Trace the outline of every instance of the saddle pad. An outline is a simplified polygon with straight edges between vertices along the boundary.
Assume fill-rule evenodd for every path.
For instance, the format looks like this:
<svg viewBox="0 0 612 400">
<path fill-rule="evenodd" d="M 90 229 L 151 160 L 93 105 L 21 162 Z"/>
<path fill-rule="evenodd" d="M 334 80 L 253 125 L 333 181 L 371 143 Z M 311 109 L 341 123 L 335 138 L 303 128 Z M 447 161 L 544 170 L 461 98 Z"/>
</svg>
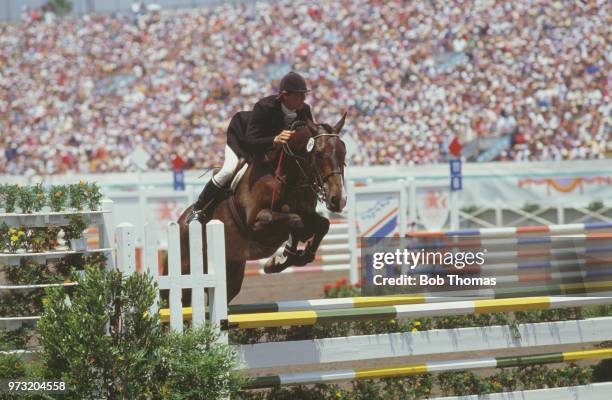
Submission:
<svg viewBox="0 0 612 400">
<path fill-rule="evenodd" d="M 236 173 L 231 183 L 230 187 L 233 192 L 236 188 L 241 179 L 244 175 L 248 167 L 248 163 L 245 163 L 241 169 Z"/>
</svg>

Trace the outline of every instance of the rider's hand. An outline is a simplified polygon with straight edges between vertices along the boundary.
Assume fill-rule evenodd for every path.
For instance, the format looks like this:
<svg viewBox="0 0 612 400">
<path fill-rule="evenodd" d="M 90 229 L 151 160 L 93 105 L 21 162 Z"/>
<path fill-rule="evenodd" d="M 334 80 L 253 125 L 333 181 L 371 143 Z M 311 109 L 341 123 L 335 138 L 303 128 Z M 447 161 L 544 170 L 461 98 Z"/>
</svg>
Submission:
<svg viewBox="0 0 612 400">
<path fill-rule="evenodd" d="M 287 142 L 290 138 L 294 131 L 288 130 L 284 130 L 276 136 L 273 141 L 274 145 L 281 145 Z"/>
</svg>

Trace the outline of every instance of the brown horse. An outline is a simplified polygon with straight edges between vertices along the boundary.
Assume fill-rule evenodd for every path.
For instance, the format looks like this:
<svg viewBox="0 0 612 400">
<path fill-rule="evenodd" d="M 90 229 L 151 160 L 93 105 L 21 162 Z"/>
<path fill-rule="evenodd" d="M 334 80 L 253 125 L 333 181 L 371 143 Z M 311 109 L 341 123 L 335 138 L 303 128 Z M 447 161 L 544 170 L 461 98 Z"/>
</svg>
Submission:
<svg viewBox="0 0 612 400">
<path fill-rule="evenodd" d="M 311 121 L 297 128 L 286 145 L 251 163 L 232 194 L 218 205 L 210 218 L 222 221 L 225 227 L 227 289 L 228 303 L 240 292 L 244 276 L 246 261 L 270 258 L 291 235 L 292 240 L 288 248 L 291 255 L 284 263 L 269 259 L 266 265 L 266 273 L 279 272 L 291 265 L 302 266 L 312 261 L 319 246 L 329 227 L 329 221 L 315 212 L 317 200 L 324 201 L 329 211 L 338 212 L 344 208 L 346 201 L 344 182 L 344 171 L 346 148 L 339 135 L 346 118 L 346 113 L 334 127 L 324 124 L 315 124 Z M 183 273 L 189 273 L 189 248 L 187 219 L 193 206 L 190 206 L 179 218 L 182 266 Z M 206 231 L 203 225 L 203 250 L 206 255 Z M 297 250 L 298 240 L 307 244 L 304 250 Z M 204 260 L 206 271 L 206 256 Z"/>
</svg>

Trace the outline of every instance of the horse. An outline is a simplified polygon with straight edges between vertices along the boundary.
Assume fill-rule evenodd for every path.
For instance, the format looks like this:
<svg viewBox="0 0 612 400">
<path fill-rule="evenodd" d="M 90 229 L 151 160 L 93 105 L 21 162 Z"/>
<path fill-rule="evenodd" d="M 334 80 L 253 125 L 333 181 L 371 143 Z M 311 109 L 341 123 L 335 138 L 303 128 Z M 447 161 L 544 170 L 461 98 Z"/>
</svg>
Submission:
<svg viewBox="0 0 612 400">
<path fill-rule="evenodd" d="M 279 262 L 274 258 L 267 260 L 265 273 L 277 273 L 292 265 L 302 266 L 314 260 L 317 249 L 329 229 L 329 220 L 315 213 L 318 200 L 324 202 L 328 210 L 339 213 L 346 205 L 346 192 L 344 182 L 346 147 L 340 136 L 346 117 L 346 112 L 335 126 L 308 121 L 295 128 L 295 132 L 285 145 L 253 160 L 231 194 L 217 205 L 209 218 L 223 221 L 225 228 L 227 292 L 227 303 L 238 295 L 243 283 L 246 261 L 268 258 L 274 255 L 281 245 L 291 237 L 291 242 L 285 248 L 289 256 L 285 262 Z M 187 219 L 193 209 L 193 204 L 183 212 L 178 221 L 180 232 L 182 274 L 189 273 L 189 247 Z M 202 224 L 203 251 L 206 255 L 206 229 Z M 298 250 L 298 242 L 306 243 L 304 250 Z M 204 268 L 207 272 L 206 257 L 204 257 Z M 237 170 L 243 166 L 242 161 Z"/>
</svg>

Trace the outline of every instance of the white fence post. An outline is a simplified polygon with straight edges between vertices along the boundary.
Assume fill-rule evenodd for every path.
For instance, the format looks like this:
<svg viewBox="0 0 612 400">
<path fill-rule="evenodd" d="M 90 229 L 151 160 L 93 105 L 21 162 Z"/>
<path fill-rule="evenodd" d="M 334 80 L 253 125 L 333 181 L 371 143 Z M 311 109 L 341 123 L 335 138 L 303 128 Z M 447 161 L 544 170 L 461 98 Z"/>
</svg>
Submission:
<svg viewBox="0 0 612 400">
<path fill-rule="evenodd" d="M 135 229 L 133 225 L 129 223 L 121 223 L 116 227 L 117 268 L 126 275 L 129 275 L 135 272 L 136 268 L 135 255 Z"/>
<path fill-rule="evenodd" d="M 495 217 L 496 221 L 495 222 L 497 227 L 503 227 L 503 218 L 502 203 L 501 199 L 497 198 L 495 202 Z"/>
<path fill-rule="evenodd" d="M 99 248 L 112 248 L 114 243 L 113 240 L 114 228 L 114 219 L 113 212 L 114 204 L 112 200 L 106 199 L 101 200 L 102 220 L 102 224 L 98 225 L 98 230 Z M 112 253 L 107 253 L 107 265 L 112 269 L 115 267 L 114 262 L 115 261 Z"/>
<path fill-rule="evenodd" d="M 202 280 L 204 275 L 203 271 L 202 232 L 202 227 L 199 221 L 195 220 L 189 224 L 190 273 L 193 278 L 194 283 Z M 192 326 L 196 327 L 202 325 L 205 321 L 205 312 L 204 287 L 196 284 L 192 288 L 191 296 L 192 318 Z"/>
<path fill-rule="evenodd" d="M 182 334 L 183 330 L 182 300 L 181 273 L 181 263 L 179 225 L 175 222 L 170 222 L 168 225 L 168 281 L 169 296 L 170 328 Z"/>
<path fill-rule="evenodd" d="M 209 304 L 211 316 L 211 322 L 220 327 L 222 321 L 227 320 L 227 298 L 226 275 L 225 241 L 224 234 L 224 226 L 222 222 L 217 220 L 213 220 L 208 223 L 206 227 L 207 245 L 207 256 L 208 274 L 213 275 L 216 281 L 214 289 L 209 289 Z M 219 340 L 221 343 L 228 344 L 228 339 L 227 331 L 221 329 Z"/>
<path fill-rule="evenodd" d="M 460 199 L 460 191 L 450 190 L 449 193 L 449 198 L 450 220 L 450 227 L 452 230 L 456 230 L 460 228 L 459 214 L 460 204 L 459 205 Z M 450 188 L 450 183 L 449 186 Z"/>
<path fill-rule="evenodd" d="M 146 223 L 144 229 L 144 239 L 142 245 L 142 270 L 150 273 L 156 283 L 159 281 L 159 264 L 158 247 L 157 228 L 154 224 Z M 156 290 L 156 298 L 150 310 L 151 316 L 158 312 L 159 290 Z"/>
<path fill-rule="evenodd" d="M 557 224 L 564 224 L 565 222 L 565 210 L 563 205 L 560 200 L 557 203 Z"/>
<path fill-rule="evenodd" d="M 414 231 L 417 226 L 417 218 L 418 220 L 417 210 L 416 181 L 414 177 L 411 177 L 409 183 L 408 209 L 410 224 L 411 224 L 410 231 Z"/>
<path fill-rule="evenodd" d="M 403 179 L 399 180 L 400 194 L 398 214 L 398 221 L 399 227 L 398 231 L 401 239 L 405 238 L 408 230 L 408 224 L 407 220 L 408 216 L 408 204 L 407 181 Z"/>
<path fill-rule="evenodd" d="M 359 283 L 359 259 L 358 255 L 359 251 L 357 236 L 357 221 L 356 202 L 355 185 L 354 181 L 349 181 L 347 187 L 347 199 L 348 215 L 347 219 L 348 229 L 348 234 L 350 257 L 350 280 L 351 284 Z"/>
</svg>

